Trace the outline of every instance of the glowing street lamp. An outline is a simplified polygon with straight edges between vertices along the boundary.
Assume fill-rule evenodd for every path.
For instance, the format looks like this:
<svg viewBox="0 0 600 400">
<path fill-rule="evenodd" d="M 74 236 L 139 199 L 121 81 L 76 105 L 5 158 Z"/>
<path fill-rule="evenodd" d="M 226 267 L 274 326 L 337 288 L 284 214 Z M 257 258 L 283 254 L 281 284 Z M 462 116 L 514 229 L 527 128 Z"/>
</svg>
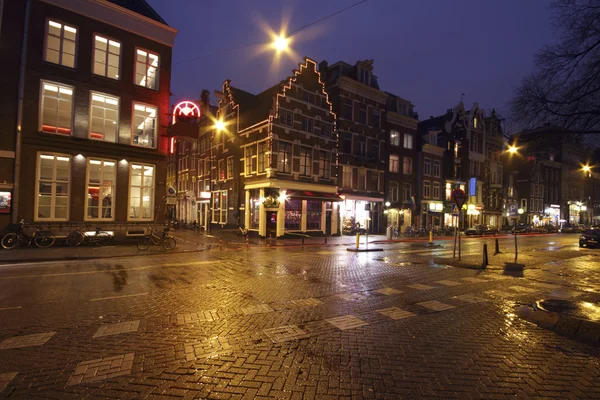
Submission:
<svg viewBox="0 0 600 400">
<path fill-rule="evenodd" d="M 289 38 L 286 38 L 283 34 L 279 34 L 281 35 L 276 36 L 273 42 L 273 47 L 279 52 L 287 51 L 289 43 Z"/>
<path fill-rule="evenodd" d="M 518 149 L 516 146 L 512 146 L 512 145 L 508 147 L 508 152 L 511 154 L 516 154 Z"/>
<path fill-rule="evenodd" d="M 225 130 L 225 123 L 221 120 L 216 120 L 214 126 L 214 127 L 217 131 L 221 131 Z"/>
<path fill-rule="evenodd" d="M 591 169 L 589 165 L 584 165 L 582 168 L 583 172 L 590 172 Z"/>
</svg>

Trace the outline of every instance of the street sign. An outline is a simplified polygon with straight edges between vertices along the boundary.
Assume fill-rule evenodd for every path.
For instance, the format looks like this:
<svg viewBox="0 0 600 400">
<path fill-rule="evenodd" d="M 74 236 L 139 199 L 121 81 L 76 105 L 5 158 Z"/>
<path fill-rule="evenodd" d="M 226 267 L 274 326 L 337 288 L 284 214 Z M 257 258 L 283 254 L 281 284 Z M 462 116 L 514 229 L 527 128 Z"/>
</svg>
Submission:
<svg viewBox="0 0 600 400">
<path fill-rule="evenodd" d="M 167 190 L 167 196 L 171 197 L 176 196 L 176 191 L 173 187 L 169 186 Z"/>
<path fill-rule="evenodd" d="M 457 216 L 459 213 L 459 208 L 457 204 L 452 204 L 452 214 L 453 216 Z"/>
<path fill-rule="evenodd" d="M 514 216 L 514 217 L 518 216 L 518 204 L 514 203 L 510 203 L 512 204 L 508 204 L 508 212 L 510 216 Z"/>
<path fill-rule="evenodd" d="M 466 196 L 464 191 L 459 188 L 457 188 L 452 191 L 451 195 L 451 199 L 458 207 L 460 210 L 466 201 Z"/>
</svg>

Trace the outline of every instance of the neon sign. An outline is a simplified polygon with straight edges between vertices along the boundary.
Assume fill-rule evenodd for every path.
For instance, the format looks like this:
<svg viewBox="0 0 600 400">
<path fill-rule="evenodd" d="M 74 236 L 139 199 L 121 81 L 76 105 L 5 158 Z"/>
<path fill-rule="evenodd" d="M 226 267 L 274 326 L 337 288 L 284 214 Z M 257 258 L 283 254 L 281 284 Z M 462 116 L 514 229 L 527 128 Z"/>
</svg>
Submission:
<svg viewBox="0 0 600 400">
<path fill-rule="evenodd" d="M 173 123 L 175 123 L 178 118 L 184 119 L 188 119 L 199 118 L 201 114 L 200 108 L 194 102 L 188 101 L 183 101 L 179 103 L 174 107 L 173 116 Z"/>
</svg>

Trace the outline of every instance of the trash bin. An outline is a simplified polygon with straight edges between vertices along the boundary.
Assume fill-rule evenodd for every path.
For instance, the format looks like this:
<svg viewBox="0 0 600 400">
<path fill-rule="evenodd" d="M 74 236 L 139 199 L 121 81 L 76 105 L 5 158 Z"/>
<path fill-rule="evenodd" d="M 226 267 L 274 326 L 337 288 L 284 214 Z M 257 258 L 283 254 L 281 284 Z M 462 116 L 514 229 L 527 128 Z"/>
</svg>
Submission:
<svg viewBox="0 0 600 400">
<path fill-rule="evenodd" d="M 386 236 L 387 240 L 392 240 L 392 236 L 393 228 L 392 226 L 388 226 L 386 230 Z"/>
</svg>

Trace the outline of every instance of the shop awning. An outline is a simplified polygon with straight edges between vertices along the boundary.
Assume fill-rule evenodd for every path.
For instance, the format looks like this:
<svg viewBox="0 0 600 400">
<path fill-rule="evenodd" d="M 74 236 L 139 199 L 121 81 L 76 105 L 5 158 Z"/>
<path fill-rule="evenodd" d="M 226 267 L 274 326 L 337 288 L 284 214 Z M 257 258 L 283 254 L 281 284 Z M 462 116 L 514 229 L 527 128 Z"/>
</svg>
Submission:
<svg viewBox="0 0 600 400">
<path fill-rule="evenodd" d="M 312 191 L 290 190 L 286 190 L 286 196 L 291 199 L 302 199 L 313 200 L 334 201 L 342 201 L 342 199 L 336 194 L 320 192 Z"/>
</svg>

